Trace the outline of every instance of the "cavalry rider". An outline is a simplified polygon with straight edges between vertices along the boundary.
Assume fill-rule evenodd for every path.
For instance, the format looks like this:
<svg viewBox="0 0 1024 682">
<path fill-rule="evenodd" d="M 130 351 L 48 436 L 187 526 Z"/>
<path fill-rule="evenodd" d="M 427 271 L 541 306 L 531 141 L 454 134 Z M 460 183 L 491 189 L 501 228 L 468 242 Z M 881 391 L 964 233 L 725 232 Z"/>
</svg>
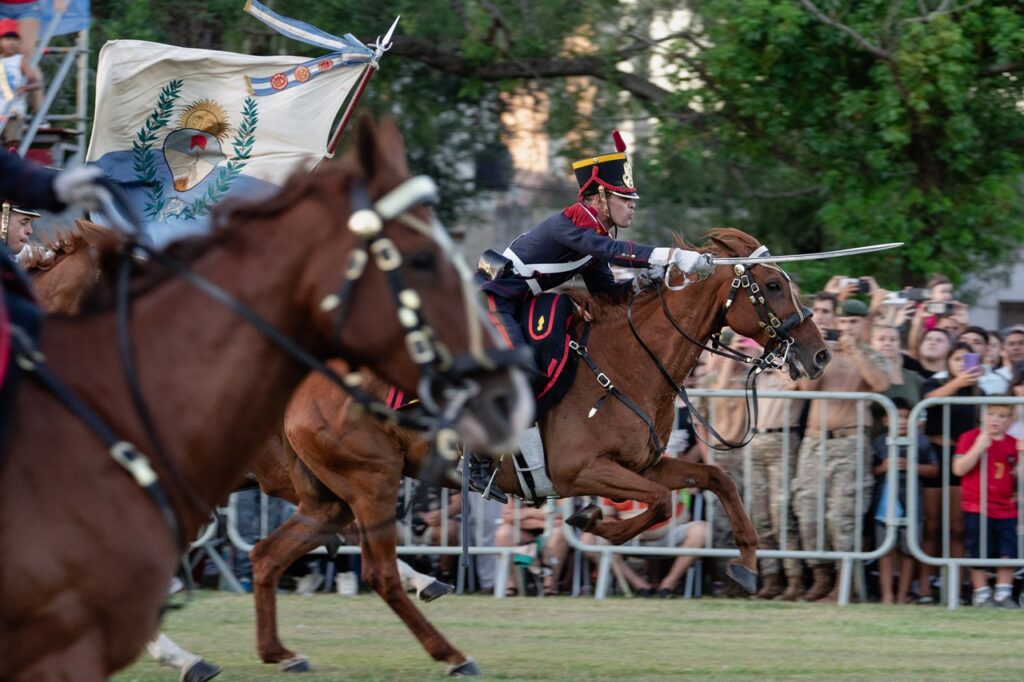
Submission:
<svg viewBox="0 0 1024 682">
<path fill-rule="evenodd" d="M 41 215 L 37 211 L 17 206 L 5 200 L 2 204 L 2 213 L 0 213 L 0 240 L 12 256 L 18 256 L 23 250 L 33 232 L 32 222 Z"/>
<path fill-rule="evenodd" d="M 479 271 L 490 317 L 510 346 L 527 345 L 519 324 L 524 302 L 579 275 L 589 291 L 624 299 L 633 289 L 649 284 L 650 276 L 642 272 L 635 280 L 616 283 L 609 265 L 633 268 L 663 267 L 671 265 L 688 274 L 695 273 L 702 278 L 710 276 L 714 268 L 709 255 L 672 247 L 655 247 L 617 239 L 618 229 L 630 227 L 639 197 L 633 182 L 631 167 L 626 155 L 626 147 L 618 131 L 614 131 L 615 152 L 576 161 L 572 166 L 579 189 L 576 202 L 515 239 L 502 254 L 488 250 L 481 258 Z M 471 461 L 469 487 L 482 492 L 490 480 L 490 459 L 473 457 Z"/>
</svg>

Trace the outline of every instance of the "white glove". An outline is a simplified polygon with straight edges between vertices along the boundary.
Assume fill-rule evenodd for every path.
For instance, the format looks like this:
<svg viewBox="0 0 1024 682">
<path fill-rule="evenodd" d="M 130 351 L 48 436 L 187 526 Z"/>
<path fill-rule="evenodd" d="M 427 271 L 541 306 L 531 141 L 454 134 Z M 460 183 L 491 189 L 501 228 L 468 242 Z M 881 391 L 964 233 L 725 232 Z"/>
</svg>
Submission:
<svg viewBox="0 0 1024 682">
<path fill-rule="evenodd" d="M 98 183 L 97 179 L 103 176 L 103 171 L 99 166 L 91 165 L 70 168 L 59 172 L 53 182 L 53 188 L 58 200 L 67 205 L 74 205 L 88 211 L 97 211 L 101 209 L 105 200 L 110 201 L 111 195 L 107 188 Z"/>
<path fill-rule="evenodd" d="M 664 266 L 656 265 L 649 268 L 641 270 L 632 281 L 632 289 L 635 294 L 648 287 L 652 282 L 660 280 L 663 276 L 664 272 Z"/>
<path fill-rule="evenodd" d="M 699 278 L 703 279 L 711 275 L 714 271 L 711 255 L 677 248 L 670 248 L 660 247 L 654 249 L 648 262 L 652 265 L 666 265 L 671 264 L 681 271 L 687 274 L 696 273 Z"/>
</svg>

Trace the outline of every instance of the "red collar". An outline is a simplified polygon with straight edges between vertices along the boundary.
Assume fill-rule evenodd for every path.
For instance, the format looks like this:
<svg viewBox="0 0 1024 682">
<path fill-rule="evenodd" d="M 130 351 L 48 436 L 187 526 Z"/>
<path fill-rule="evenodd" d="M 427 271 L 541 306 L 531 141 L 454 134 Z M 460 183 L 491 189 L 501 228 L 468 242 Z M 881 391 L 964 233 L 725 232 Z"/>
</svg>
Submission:
<svg viewBox="0 0 1024 682">
<path fill-rule="evenodd" d="M 581 228 L 593 230 L 603 236 L 608 236 L 608 232 L 593 213 L 579 202 L 577 202 L 563 210 L 562 214 L 568 218 L 575 225 Z"/>
</svg>

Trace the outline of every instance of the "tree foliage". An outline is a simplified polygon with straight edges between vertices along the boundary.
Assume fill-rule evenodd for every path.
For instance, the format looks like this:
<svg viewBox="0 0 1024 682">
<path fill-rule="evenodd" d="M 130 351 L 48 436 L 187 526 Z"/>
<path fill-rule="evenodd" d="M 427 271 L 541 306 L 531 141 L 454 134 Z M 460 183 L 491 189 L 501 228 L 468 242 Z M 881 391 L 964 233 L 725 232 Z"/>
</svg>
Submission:
<svg viewBox="0 0 1024 682">
<path fill-rule="evenodd" d="M 310 3 L 298 0 L 274 0 L 273 9 L 333 32 L 351 32 L 368 43 L 385 31 L 397 13 L 403 16 L 393 47 L 364 99 L 364 108 L 397 114 L 417 169 L 439 178 L 450 211 L 474 192 L 471 169 L 475 156 L 499 141 L 506 92 L 542 92 L 549 110 L 548 127 L 567 157 L 606 149 L 609 129 L 631 121 L 639 138 L 634 158 L 644 206 L 638 222 L 649 225 L 636 236 L 656 241 L 677 230 L 693 238 L 701 227 L 729 223 L 751 231 L 777 251 L 815 251 L 881 241 L 906 241 L 904 250 L 855 262 L 807 264 L 800 272 L 807 287 L 816 285 L 837 266 L 851 274 L 874 273 L 889 285 L 917 280 L 938 269 L 958 279 L 970 272 L 988 272 L 1011 261 L 1024 235 L 1022 184 L 1024 133 L 1024 8 L 1018 0 L 746 0 L 523 2 L 519 0 L 476 0 Z M 309 46 L 292 44 L 240 12 L 241 0 L 220 0 L 138 3 L 127 0 L 96 0 L 94 8 L 101 37 L 129 37 L 260 53 L 289 51 L 309 55 Z"/>
</svg>

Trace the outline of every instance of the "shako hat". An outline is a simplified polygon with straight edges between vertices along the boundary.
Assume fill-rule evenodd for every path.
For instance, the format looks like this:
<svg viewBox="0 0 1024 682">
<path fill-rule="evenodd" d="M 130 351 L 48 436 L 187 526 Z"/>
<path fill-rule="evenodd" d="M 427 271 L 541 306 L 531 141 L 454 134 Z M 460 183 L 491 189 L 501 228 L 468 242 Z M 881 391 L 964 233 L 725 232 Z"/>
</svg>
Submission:
<svg viewBox="0 0 1024 682">
<path fill-rule="evenodd" d="M 615 195 L 635 200 L 639 198 L 634 185 L 631 165 L 626 155 L 626 146 L 619 132 L 615 130 L 612 134 L 616 150 L 615 152 L 576 161 L 572 165 L 576 180 L 580 188 L 579 198 L 597 193 L 601 187 Z"/>
<path fill-rule="evenodd" d="M 33 210 L 16 206 L 5 200 L 2 204 L 2 214 L 0 214 L 0 243 L 7 244 L 11 213 L 18 213 L 34 217 L 40 217 L 41 214 Z"/>
</svg>

